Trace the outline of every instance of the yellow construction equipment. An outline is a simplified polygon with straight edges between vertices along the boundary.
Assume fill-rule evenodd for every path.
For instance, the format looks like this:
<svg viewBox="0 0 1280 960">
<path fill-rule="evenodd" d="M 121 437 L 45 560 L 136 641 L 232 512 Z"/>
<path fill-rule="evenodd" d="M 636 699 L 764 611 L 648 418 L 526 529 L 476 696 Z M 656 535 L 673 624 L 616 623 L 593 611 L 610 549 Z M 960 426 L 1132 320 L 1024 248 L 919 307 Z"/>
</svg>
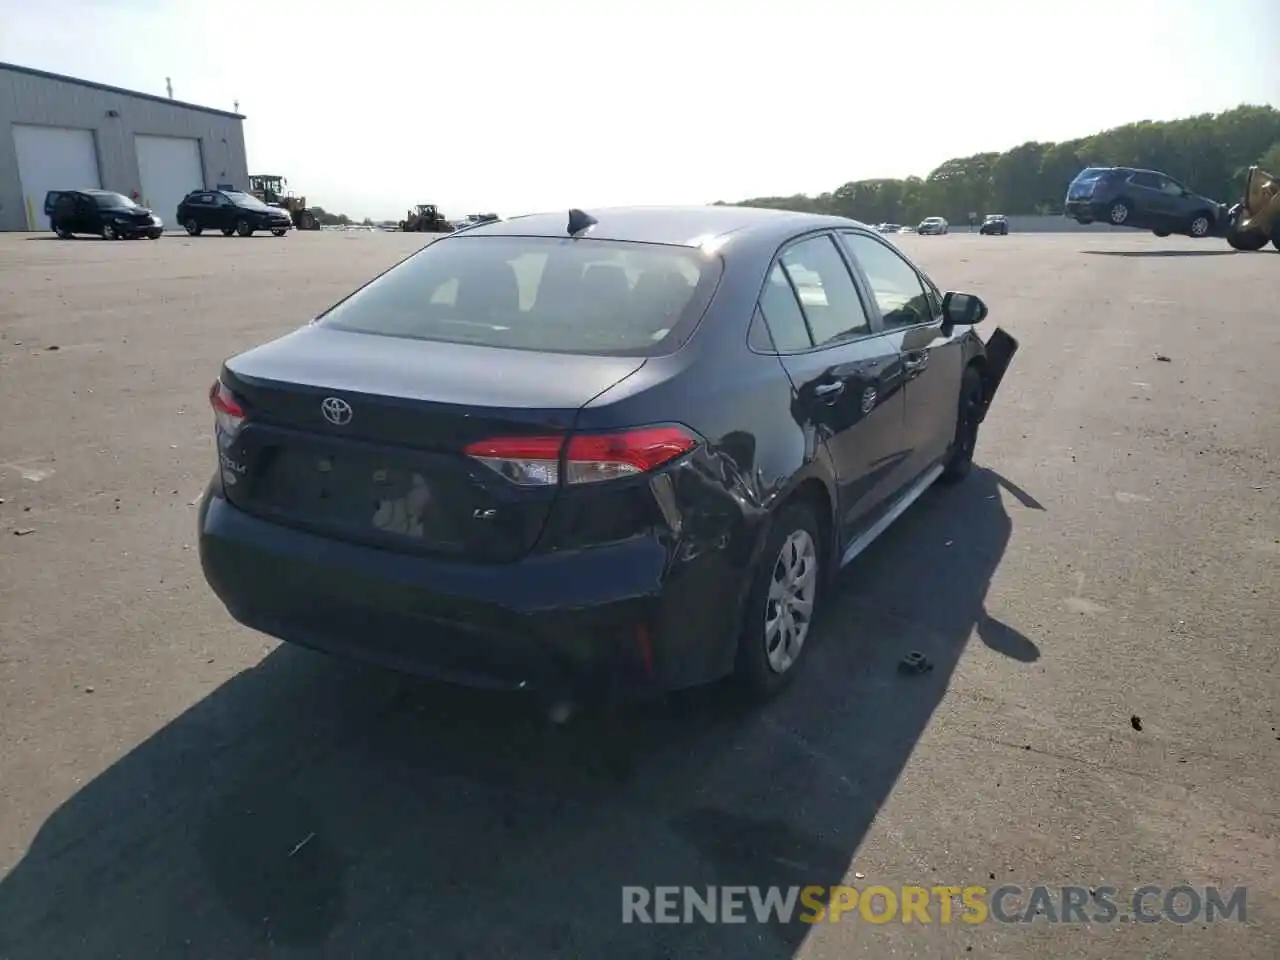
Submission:
<svg viewBox="0 0 1280 960">
<path fill-rule="evenodd" d="M 301 230 L 319 230 L 322 226 L 313 211 L 307 207 L 306 197 L 295 197 L 287 188 L 287 179 L 278 175 L 250 175 L 250 192 L 265 203 L 281 207 L 289 212 L 295 228 Z"/>
<path fill-rule="evenodd" d="M 422 204 L 408 211 L 405 220 L 400 221 L 400 230 L 407 232 L 422 232 L 446 233 L 454 231 L 454 226 L 440 214 L 435 204 Z"/>
<path fill-rule="evenodd" d="M 1280 178 L 1252 165 L 1247 171 L 1242 202 L 1231 209 L 1230 225 L 1226 237 L 1229 244 L 1237 250 L 1253 251 L 1260 250 L 1269 241 L 1280 252 Z"/>
</svg>

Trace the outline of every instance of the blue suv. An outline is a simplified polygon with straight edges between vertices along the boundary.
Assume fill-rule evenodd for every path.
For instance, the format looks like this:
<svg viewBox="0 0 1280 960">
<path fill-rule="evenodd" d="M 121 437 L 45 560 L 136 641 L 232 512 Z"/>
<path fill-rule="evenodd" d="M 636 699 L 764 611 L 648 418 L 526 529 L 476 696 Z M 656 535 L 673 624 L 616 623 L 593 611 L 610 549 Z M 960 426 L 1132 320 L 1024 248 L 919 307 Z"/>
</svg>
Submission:
<svg viewBox="0 0 1280 960">
<path fill-rule="evenodd" d="M 1221 233 L 1228 219 L 1226 206 L 1214 200 L 1195 194 L 1178 181 L 1159 171 L 1125 167 L 1090 167 L 1081 171 L 1068 187 L 1064 215 L 1082 224 L 1097 222 L 1149 230 L 1162 237 L 1176 233 L 1198 238 Z"/>
</svg>

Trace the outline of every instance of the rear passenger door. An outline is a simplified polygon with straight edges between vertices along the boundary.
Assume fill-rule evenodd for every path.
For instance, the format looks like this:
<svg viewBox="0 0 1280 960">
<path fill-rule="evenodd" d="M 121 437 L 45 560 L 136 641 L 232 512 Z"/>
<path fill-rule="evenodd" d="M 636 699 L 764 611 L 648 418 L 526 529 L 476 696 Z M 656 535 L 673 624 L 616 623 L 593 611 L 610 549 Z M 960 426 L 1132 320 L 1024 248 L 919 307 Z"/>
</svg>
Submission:
<svg viewBox="0 0 1280 960">
<path fill-rule="evenodd" d="M 905 375 L 906 439 L 910 457 L 907 481 L 912 480 L 935 464 L 954 440 L 964 355 L 959 337 L 966 329 L 943 328 L 940 292 L 894 246 L 865 231 L 843 231 L 841 236 L 876 303 L 876 309 L 888 338 L 899 353 Z"/>
<path fill-rule="evenodd" d="M 797 422 L 824 440 L 836 469 L 838 493 L 837 515 L 841 544 L 848 544 L 871 511 L 900 484 L 906 455 L 903 373 L 896 343 L 878 331 L 833 233 L 824 232 L 795 239 L 781 248 L 770 270 L 759 304 L 761 317 L 794 388 L 792 413 Z"/>
</svg>

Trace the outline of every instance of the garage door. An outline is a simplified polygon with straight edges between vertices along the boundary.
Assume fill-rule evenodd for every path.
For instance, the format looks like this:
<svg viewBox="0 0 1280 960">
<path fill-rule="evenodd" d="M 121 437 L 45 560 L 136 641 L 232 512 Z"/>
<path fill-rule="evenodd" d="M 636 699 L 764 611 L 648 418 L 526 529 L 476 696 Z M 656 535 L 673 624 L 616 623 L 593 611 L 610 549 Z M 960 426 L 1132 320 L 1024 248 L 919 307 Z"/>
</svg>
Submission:
<svg viewBox="0 0 1280 960">
<path fill-rule="evenodd" d="M 32 230 L 48 229 L 48 219 L 44 213 L 44 199 L 47 192 L 53 190 L 93 189 L 101 187 L 94 137 L 91 130 L 16 124 L 12 128 L 28 228 Z"/>
<path fill-rule="evenodd" d="M 135 140 L 143 204 L 151 208 L 165 223 L 167 228 L 176 228 L 176 213 L 178 205 L 188 192 L 205 187 L 199 144 L 197 139 L 136 135 Z"/>
</svg>

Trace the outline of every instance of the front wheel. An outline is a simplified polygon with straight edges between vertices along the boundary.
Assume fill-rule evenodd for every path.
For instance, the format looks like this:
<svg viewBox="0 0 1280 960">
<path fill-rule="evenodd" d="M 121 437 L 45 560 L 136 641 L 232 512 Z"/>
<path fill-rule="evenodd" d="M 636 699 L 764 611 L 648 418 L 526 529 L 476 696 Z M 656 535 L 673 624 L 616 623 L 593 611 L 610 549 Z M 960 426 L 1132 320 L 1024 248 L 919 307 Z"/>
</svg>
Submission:
<svg viewBox="0 0 1280 960">
<path fill-rule="evenodd" d="M 54 231 L 57 237 L 64 240 L 72 239 L 72 233 L 64 227 L 56 227 Z"/>
<path fill-rule="evenodd" d="M 1132 206 L 1127 200 L 1119 200 L 1111 205 L 1108 216 L 1109 222 L 1113 225 L 1119 226 L 1128 223 L 1132 212 Z"/>
<path fill-rule="evenodd" d="M 1160 238 L 1166 238 L 1170 236 L 1170 232 L 1165 230 L 1153 230 L 1154 235 Z"/>
<path fill-rule="evenodd" d="M 194 218 L 190 218 L 184 222 L 184 228 L 189 235 L 196 238 L 202 234 L 202 228 Z"/>
<path fill-rule="evenodd" d="M 745 611 L 736 670 L 737 679 L 748 695 L 757 700 L 767 699 L 789 682 L 807 646 L 822 584 L 824 550 L 819 525 L 811 508 L 804 503 L 796 502 L 783 507 L 774 518 L 752 582 Z"/>
<path fill-rule="evenodd" d="M 280 228 L 275 228 L 271 230 L 272 235 L 276 237 L 285 237 L 287 230 Z"/>
<path fill-rule="evenodd" d="M 106 240 L 111 241 L 118 240 L 120 236 L 113 224 L 108 223 L 103 226 L 102 231 L 102 237 Z"/>
<path fill-rule="evenodd" d="M 254 232 L 251 224 L 246 219 L 242 218 L 236 222 L 235 229 L 236 233 L 241 237 L 250 237 Z"/>
<path fill-rule="evenodd" d="M 1212 221 L 1208 215 L 1202 213 L 1194 216 L 1188 226 L 1188 234 L 1193 238 L 1199 239 L 1207 236 L 1212 228 Z"/>
<path fill-rule="evenodd" d="M 946 483 L 957 483 L 970 474 L 980 423 L 984 389 L 982 378 L 976 367 L 971 365 L 964 371 L 959 397 L 956 430 L 951 449 L 951 453 L 940 479 Z"/>
</svg>

